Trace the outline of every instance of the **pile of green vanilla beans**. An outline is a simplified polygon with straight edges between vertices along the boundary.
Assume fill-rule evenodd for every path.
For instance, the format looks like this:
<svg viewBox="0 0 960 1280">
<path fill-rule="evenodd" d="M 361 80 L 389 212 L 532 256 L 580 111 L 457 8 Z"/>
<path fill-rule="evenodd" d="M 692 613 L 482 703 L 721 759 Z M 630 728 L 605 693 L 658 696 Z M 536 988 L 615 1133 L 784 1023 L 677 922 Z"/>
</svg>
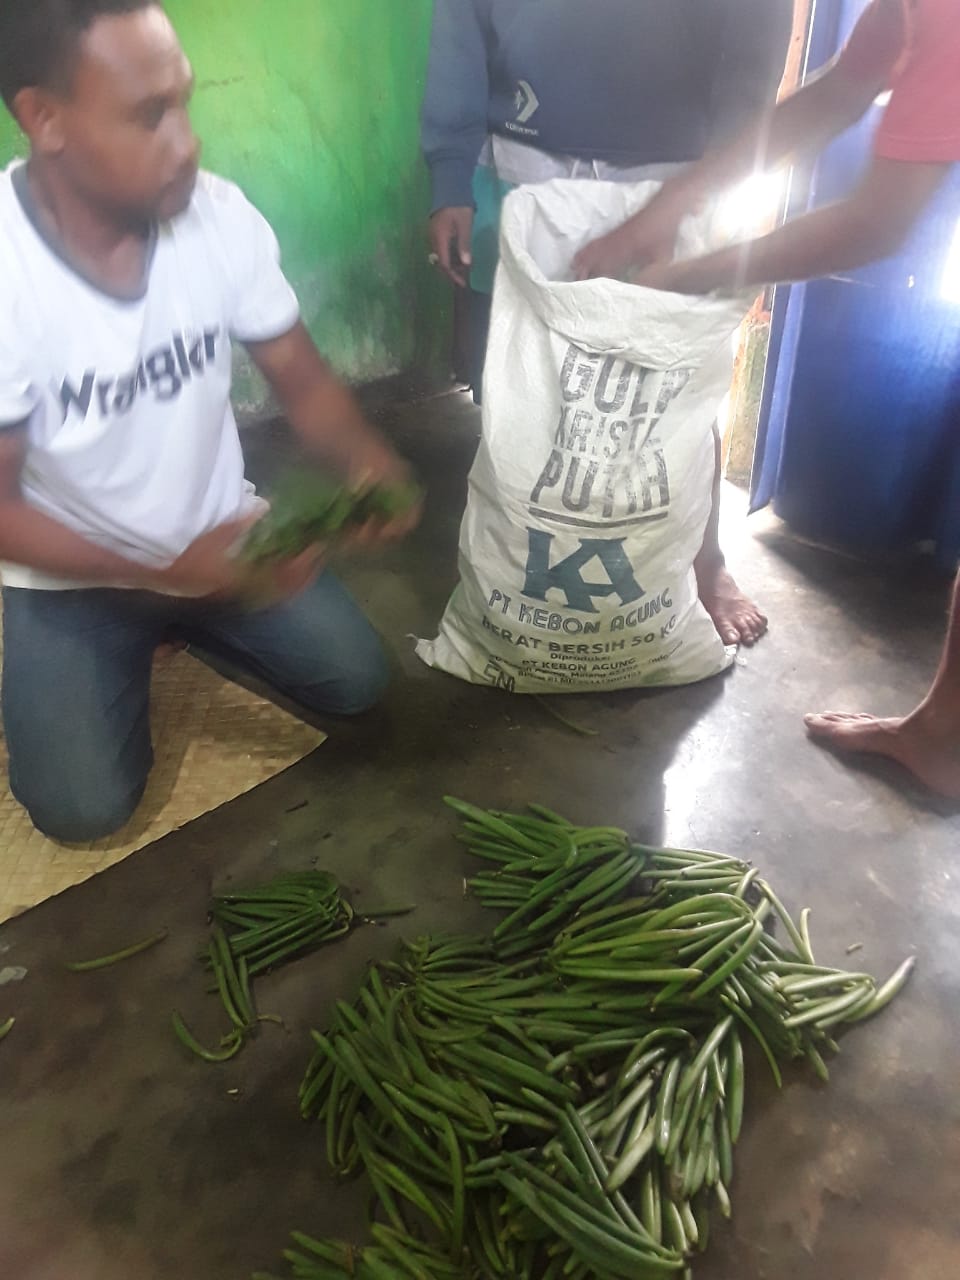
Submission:
<svg viewBox="0 0 960 1280">
<path fill-rule="evenodd" d="M 484 904 L 508 912 L 488 936 L 424 938 L 405 947 L 399 962 L 371 967 L 355 1004 L 338 1003 L 326 1035 L 314 1034 L 315 1049 L 300 1090 L 301 1113 L 318 1124 L 330 1166 L 343 1177 L 365 1173 L 374 1194 L 370 1242 L 363 1246 L 296 1233 L 285 1255 L 291 1274 L 304 1280 L 490 1278 L 509 1280 L 655 1280 L 692 1276 L 691 1259 L 707 1245 L 711 1207 L 730 1215 L 729 1192 L 745 1097 L 744 1043 L 758 1044 L 779 1084 L 782 1064 L 805 1059 L 825 1079 L 837 1029 L 876 1014 L 898 993 L 913 966 L 910 960 L 882 987 L 871 976 L 816 965 L 805 912 L 795 921 L 756 870 L 734 858 L 709 853 L 642 847 L 614 827 L 579 828 L 539 806 L 524 815 L 488 812 L 451 800 L 464 822 L 463 840 L 490 867 L 469 882 Z"/>
<path fill-rule="evenodd" d="M 258 1013 L 251 980 L 341 938 L 361 924 L 409 913 L 414 907 L 404 906 L 356 914 L 336 878 L 324 870 L 281 873 L 269 883 L 245 889 L 225 891 L 211 901 L 210 912 L 212 925 L 210 941 L 202 959 L 213 978 L 211 992 L 219 995 L 230 1026 L 215 1048 L 207 1048 L 197 1040 L 178 1012 L 173 1013 L 173 1028 L 179 1040 L 193 1054 L 210 1063 L 221 1063 L 235 1057 L 263 1021 L 279 1021 Z"/>
</svg>

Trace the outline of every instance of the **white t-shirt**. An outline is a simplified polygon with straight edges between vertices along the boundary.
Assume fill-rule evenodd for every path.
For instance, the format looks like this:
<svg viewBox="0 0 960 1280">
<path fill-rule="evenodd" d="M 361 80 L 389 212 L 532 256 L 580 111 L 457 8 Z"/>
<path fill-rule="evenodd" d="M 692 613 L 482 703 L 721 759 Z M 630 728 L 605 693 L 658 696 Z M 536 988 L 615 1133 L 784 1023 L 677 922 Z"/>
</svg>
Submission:
<svg viewBox="0 0 960 1280">
<path fill-rule="evenodd" d="M 142 298 L 120 301 L 85 280 L 46 240 L 33 221 L 21 161 L 0 174 L 0 429 L 27 421 L 29 441 L 21 488 L 26 501 L 91 540 L 141 564 L 160 565 L 171 562 L 199 535 L 249 510 L 257 502 L 246 480 L 237 427 L 230 403 L 232 340 L 257 342 L 281 336 L 292 328 L 299 315 L 298 302 L 279 265 L 279 246 L 269 225 L 234 185 L 203 172 L 188 210 L 159 228 Z M 52 578 L 24 566 L 2 565 L 6 586 L 63 589 L 84 584 Z"/>
</svg>

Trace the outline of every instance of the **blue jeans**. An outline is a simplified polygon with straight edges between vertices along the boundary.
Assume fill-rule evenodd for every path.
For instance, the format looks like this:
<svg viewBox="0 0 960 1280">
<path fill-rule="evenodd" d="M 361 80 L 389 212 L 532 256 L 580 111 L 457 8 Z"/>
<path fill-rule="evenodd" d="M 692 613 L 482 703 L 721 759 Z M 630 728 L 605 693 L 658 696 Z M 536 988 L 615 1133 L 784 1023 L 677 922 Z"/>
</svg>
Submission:
<svg viewBox="0 0 960 1280">
<path fill-rule="evenodd" d="M 153 761 L 149 716 L 149 694 L 153 655 L 158 644 L 173 637 L 223 658 L 259 678 L 310 711 L 350 716 L 368 710 L 383 694 L 388 676 L 386 659 L 375 632 L 341 584 L 326 573 L 298 598 L 265 610 L 245 610 L 229 603 L 183 600 L 145 592 L 108 589 L 57 591 L 5 589 L 2 712 L 9 754 L 11 790 L 41 832 L 66 844 L 100 839 L 122 827 L 139 805 Z"/>
</svg>

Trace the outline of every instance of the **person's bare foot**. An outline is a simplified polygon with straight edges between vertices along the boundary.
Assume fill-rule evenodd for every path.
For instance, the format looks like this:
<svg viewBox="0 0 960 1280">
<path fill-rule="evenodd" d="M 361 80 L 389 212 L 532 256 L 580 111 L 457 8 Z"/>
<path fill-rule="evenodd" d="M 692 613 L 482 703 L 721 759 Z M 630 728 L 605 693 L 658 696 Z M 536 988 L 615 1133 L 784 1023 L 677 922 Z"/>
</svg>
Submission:
<svg viewBox="0 0 960 1280">
<path fill-rule="evenodd" d="M 700 600 L 725 644 L 751 646 L 767 631 L 768 619 L 752 601 L 741 591 L 721 560 L 704 563 L 698 560 L 695 566 Z"/>
<path fill-rule="evenodd" d="M 951 799 L 960 799 L 960 720 L 953 716 L 941 718 L 924 706 L 905 718 L 879 718 L 865 714 L 830 712 L 805 716 L 805 723 L 812 738 L 824 745 L 841 753 L 864 753 L 888 757 L 903 766 L 933 792 Z"/>
</svg>

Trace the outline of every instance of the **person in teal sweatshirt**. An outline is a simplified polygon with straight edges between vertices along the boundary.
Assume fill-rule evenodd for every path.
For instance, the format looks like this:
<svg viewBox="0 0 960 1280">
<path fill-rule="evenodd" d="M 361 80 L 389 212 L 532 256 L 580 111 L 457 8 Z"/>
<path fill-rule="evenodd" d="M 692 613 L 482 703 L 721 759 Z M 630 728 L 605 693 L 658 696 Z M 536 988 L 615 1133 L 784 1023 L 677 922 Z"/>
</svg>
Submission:
<svg viewBox="0 0 960 1280">
<path fill-rule="evenodd" d="M 551 0 L 436 0 L 428 77 L 422 116 L 422 144 L 432 181 L 430 236 L 436 263 L 458 287 L 467 289 L 470 336 L 470 381 L 479 404 L 503 198 L 517 185 L 563 177 L 633 182 L 666 178 L 739 130 L 747 120 L 773 100 L 782 73 L 792 21 L 793 0 Z M 696 566 L 701 599 L 726 644 L 752 644 L 766 629 L 766 617 L 739 589 L 727 570 L 719 544 L 719 439 L 713 515 Z"/>
</svg>

